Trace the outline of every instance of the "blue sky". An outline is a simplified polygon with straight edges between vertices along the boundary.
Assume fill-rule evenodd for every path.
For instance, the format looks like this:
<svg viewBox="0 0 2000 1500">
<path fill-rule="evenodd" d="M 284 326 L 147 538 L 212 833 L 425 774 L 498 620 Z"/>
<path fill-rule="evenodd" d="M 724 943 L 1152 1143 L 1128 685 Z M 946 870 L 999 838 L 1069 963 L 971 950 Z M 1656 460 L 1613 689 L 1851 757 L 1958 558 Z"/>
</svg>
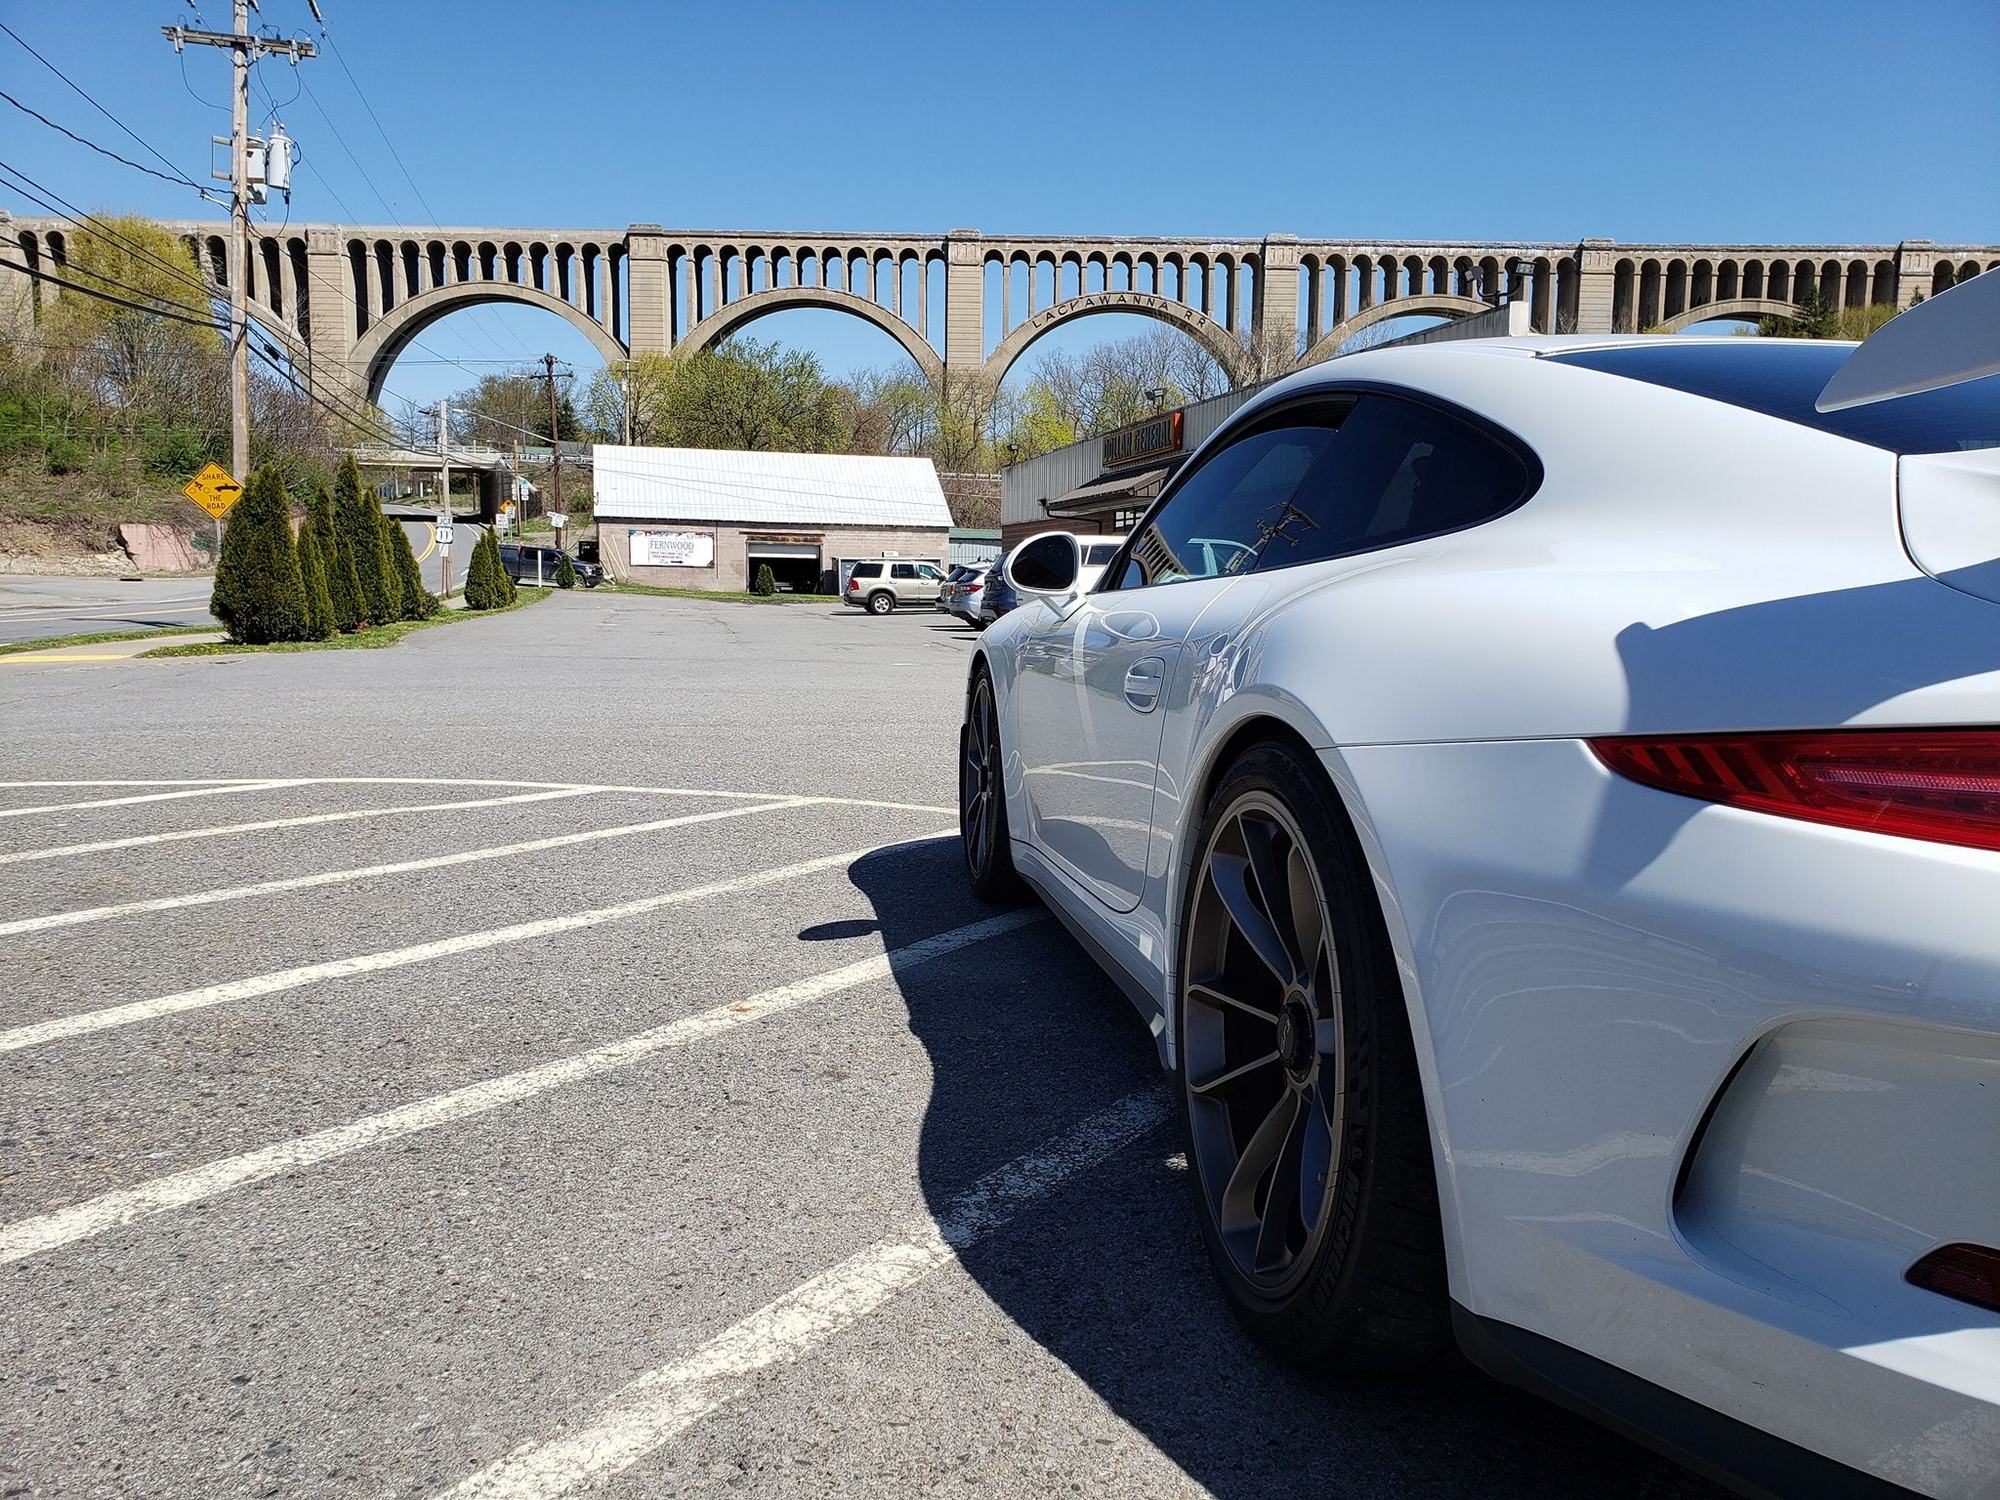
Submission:
<svg viewBox="0 0 2000 1500">
<path fill-rule="evenodd" d="M 1483 4 L 1013 4 L 728 5 L 321 0 L 334 42 L 423 190 L 420 203 L 331 50 L 306 64 L 310 98 L 282 62 L 264 62 L 255 109 L 274 99 L 306 154 L 291 212 L 299 219 L 606 226 L 650 219 L 670 226 L 1187 234 L 1745 241 L 2000 241 L 2000 6 L 1916 7 L 1824 0 L 1803 9 L 1688 0 Z M 210 133 L 227 133 L 224 57 L 203 49 L 179 63 L 157 27 L 174 20 L 227 27 L 228 0 L 0 0 L 0 18 L 193 177 L 205 177 Z M 587 371 L 598 363 L 581 337 L 546 313 L 493 309 L 440 322 L 396 370 L 391 391 L 423 401 L 456 387 L 477 372 L 550 349 Z M 0 105 L 0 156 L 87 209 L 208 215 L 190 193 L 101 158 Z M 5 36 L 0 36 L 0 86 L 67 126 L 139 160 L 153 160 Z M 834 372 L 895 359 L 887 336 L 841 314 L 792 312 L 758 322 L 751 332 L 816 348 Z M 264 25 L 317 37 L 305 0 L 261 0 Z M 1108 316 L 1060 330 L 1073 346 L 1131 330 Z M 3 191 L 0 207 L 39 210 Z"/>
</svg>

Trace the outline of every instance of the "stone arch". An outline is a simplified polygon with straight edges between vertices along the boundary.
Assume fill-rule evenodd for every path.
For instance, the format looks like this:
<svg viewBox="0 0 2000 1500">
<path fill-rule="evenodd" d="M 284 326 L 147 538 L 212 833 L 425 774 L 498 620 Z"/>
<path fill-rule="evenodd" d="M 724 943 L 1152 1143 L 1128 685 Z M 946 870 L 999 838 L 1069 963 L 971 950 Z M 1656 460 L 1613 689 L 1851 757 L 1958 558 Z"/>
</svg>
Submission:
<svg viewBox="0 0 2000 1500">
<path fill-rule="evenodd" d="M 1396 317 L 1426 315 L 1441 315 L 1452 319 L 1490 311 L 1490 306 L 1482 300 L 1446 294 L 1426 295 L 1404 296 L 1363 309 L 1336 325 L 1306 351 L 1298 362 L 1300 368 L 1330 358 L 1348 338 L 1367 327 Z"/>
<path fill-rule="evenodd" d="M 688 331 L 678 347 L 700 350 L 715 345 L 754 320 L 768 314 L 795 307 L 833 308 L 863 319 L 886 332 L 900 344 L 934 385 L 942 374 L 942 361 L 934 349 L 920 337 L 913 326 L 866 298 L 847 292 L 804 286 L 776 289 L 737 299 L 703 319 Z"/>
<path fill-rule="evenodd" d="M 1761 320 L 1766 317 L 1792 318 L 1798 311 L 1794 304 L 1776 299 L 1740 297 L 1716 301 L 1687 309 L 1659 323 L 1654 331 L 1662 333 L 1677 333 L 1696 324 L 1715 319 Z"/>
<path fill-rule="evenodd" d="M 1075 319 L 1103 312 L 1128 312 L 1150 317 L 1190 335 L 1215 357 L 1235 382 L 1248 379 L 1246 350 L 1212 319 L 1164 295 L 1121 292 L 1099 292 L 1060 300 L 1016 326 L 994 349 L 985 362 L 985 375 L 996 390 L 1018 358 L 1041 336 Z"/>
<path fill-rule="evenodd" d="M 503 301 L 535 307 L 557 314 L 584 333 L 608 364 L 624 360 L 628 352 L 623 344 L 573 305 L 540 289 L 503 283 L 468 282 L 437 287 L 400 304 L 373 322 L 351 350 L 350 367 L 358 374 L 369 401 L 378 401 L 389 369 L 398 355 L 426 328 L 444 316 L 459 309 Z"/>
</svg>

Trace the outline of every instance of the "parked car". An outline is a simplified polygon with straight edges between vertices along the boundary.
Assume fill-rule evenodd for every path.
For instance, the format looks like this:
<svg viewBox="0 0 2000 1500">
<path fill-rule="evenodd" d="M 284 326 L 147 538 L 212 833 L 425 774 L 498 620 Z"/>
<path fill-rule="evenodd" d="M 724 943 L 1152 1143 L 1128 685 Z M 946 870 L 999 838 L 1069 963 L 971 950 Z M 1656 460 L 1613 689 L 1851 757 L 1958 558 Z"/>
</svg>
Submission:
<svg viewBox="0 0 2000 1500">
<path fill-rule="evenodd" d="M 1285 1357 L 1332 1370 L 1429 1369 L 1458 1345 L 1477 1363 L 1773 1495 L 1994 1496 L 2000 1409 L 2000 555 L 2000 276 L 1990 272 L 1903 312 L 1864 346 L 1776 338 L 1532 337 L 1369 351 L 1315 365 L 1252 398 L 1188 460 L 1098 585 L 1081 584 L 1089 538 L 1037 536 L 1005 564 L 1021 603 L 974 646 L 959 757 L 964 858 L 982 897 L 1038 892 L 1141 1010 L 1174 1077 L 1193 1206 L 1219 1285 L 1251 1334 Z"/>
<path fill-rule="evenodd" d="M 913 559 L 883 558 L 858 561 L 852 565 L 847 586 L 842 595 L 844 604 L 865 608 L 873 615 L 887 615 L 900 606 L 934 598 L 944 578 L 943 569 L 935 563 Z"/>
<path fill-rule="evenodd" d="M 956 576 L 948 579 L 941 592 L 938 608 L 977 628 L 981 625 L 978 608 L 992 565 L 961 566 L 953 570 Z"/>
<path fill-rule="evenodd" d="M 1003 559 L 990 570 L 977 597 L 978 620 L 982 629 L 1004 616 L 1016 607 L 1018 600 Z"/>
<path fill-rule="evenodd" d="M 562 551 L 554 547 L 529 544 L 501 543 L 499 548 L 503 565 L 511 579 L 522 585 L 554 587 Z M 593 589 L 604 580 L 604 572 L 598 564 L 572 557 L 571 561 L 579 585 Z"/>
</svg>

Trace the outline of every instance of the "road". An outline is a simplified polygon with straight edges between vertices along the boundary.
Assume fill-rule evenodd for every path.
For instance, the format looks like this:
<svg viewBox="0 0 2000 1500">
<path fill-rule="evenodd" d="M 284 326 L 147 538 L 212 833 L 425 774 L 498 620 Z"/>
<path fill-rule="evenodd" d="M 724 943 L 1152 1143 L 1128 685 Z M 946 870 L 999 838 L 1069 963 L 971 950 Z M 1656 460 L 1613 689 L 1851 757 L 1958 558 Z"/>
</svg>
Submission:
<svg viewBox="0 0 2000 1500">
<path fill-rule="evenodd" d="M 988 909 L 969 896 L 952 838 L 956 720 L 971 633 L 936 616 L 577 594 L 415 635 L 392 650 L 21 667 L 0 677 L 0 961 L 8 978 L 0 1067 L 0 1491 L 21 1496 L 607 1496 L 1212 1495 L 1227 1500 L 1375 1496 L 1709 1496 L 1706 1485 L 1617 1437 L 1467 1372 L 1386 1384 L 1317 1381 L 1273 1367 L 1239 1334 L 1205 1269 L 1151 1041 L 1129 1007 L 1044 913 Z"/>
<path fill-rule="evenodd" d="M 123 581 L 111 576 L 73 577 L 35 575 L 0 575 L 0 644 L 65 635 L 122 631 L 171 626 L 206 626 L 215 623 L 208 609 L 213 580 L 207 575 Z M 419 522 L 403 522 L 428 587 L 437 592 L 441 585 L 443 557 L 433 545 L 431 525 Z M 460 522 L 455 528 L 453 558 L 454 587 L 462 587 L 473 548 L 483 528 Z"/>
<path fill-rule="evenodd" d="M 160 626 L 201 625 L 213 623 L 208 611 L 210 580 L 206 576 L 167 578 L 125 582 L 113 577 L 68 577 L 33 575 L 0 575 L 0 644 L 63 635 L 134 630 Z"/>
</svg>

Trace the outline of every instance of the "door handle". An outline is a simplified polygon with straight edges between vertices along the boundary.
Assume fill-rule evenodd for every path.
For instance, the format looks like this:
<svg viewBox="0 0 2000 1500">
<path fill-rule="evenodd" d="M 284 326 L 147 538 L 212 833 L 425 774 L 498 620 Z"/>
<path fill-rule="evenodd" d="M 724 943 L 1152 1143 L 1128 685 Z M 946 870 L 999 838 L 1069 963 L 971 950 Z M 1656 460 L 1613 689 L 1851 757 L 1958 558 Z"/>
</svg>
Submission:
<svg viewBox="0 0 2000 1500">
<path fill-rule="evenodd" d="M 1128 705 L 1140 712 L 1149 712 L 1157 706 L 1163 685 L 1165 666 L 1164 658 L 1148 657 L 1134 664 L 1125 675 L 1123 682 L 1123 692 Z"/>
</svg>

